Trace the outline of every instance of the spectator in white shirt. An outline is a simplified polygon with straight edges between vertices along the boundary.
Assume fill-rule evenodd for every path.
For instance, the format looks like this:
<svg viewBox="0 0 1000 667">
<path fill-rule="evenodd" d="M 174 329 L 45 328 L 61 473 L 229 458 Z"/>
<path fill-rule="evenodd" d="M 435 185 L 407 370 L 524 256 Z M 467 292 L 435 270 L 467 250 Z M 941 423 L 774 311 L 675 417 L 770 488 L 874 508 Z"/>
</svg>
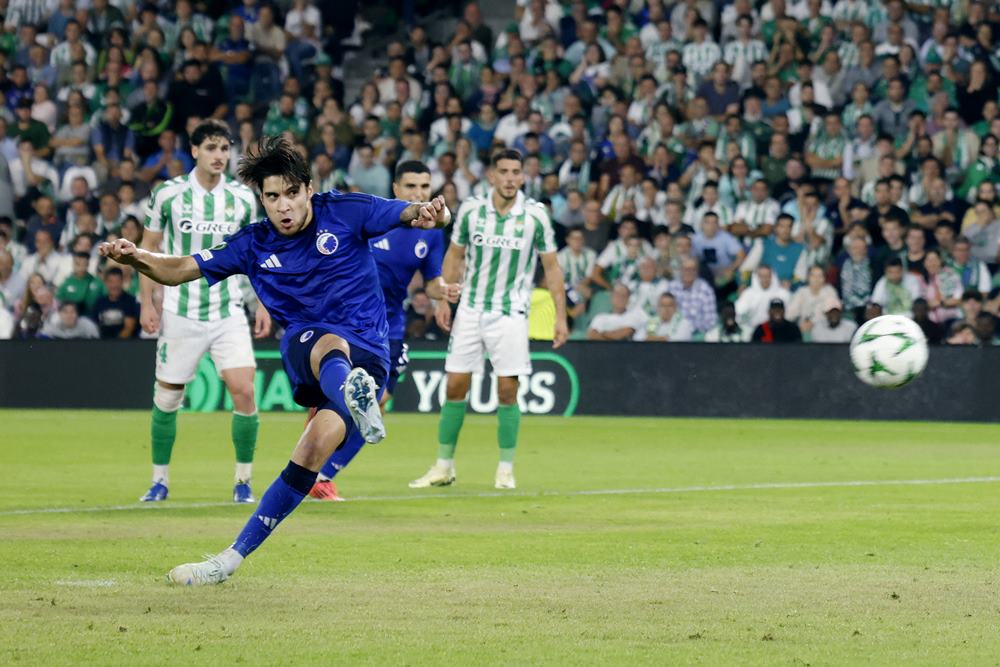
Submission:
<svg viewBox="0 0 1000 667">
<path fill-rule="evenodd" d="M 70 257 L 57 251 L 51 233 L 45 229 L 40 229 L 35 232 L 35 242 L 36 252 L 25 258 L 20 270 L 22 277 L 26 279 L 36 273 L 42 276 L 47 283 L 54 285 L 61 284 L 64 279 L 69 276 L 72 271 L 72 261 Z"/>
<path fill-rule="evenodd" d="M 922 289 L 919 279 L 912 273 L 904 271 L 902 260 L 898 257 L 893 257 L 887 261 L 883 276 L 876 284 L 872 292 L 871 301 L 877 304 L 881 307 L 884 314 L 903 315 L 910 315 L 913 301 L 922 296 Z"/>
<path fill-rule="evenodd" d="M 15 303 L 20 300 L 24 293 L 26 286 L 26 281 L 24 276 L 19 272 L 15 271 L 14 261 L 11 253 L 6 250 L 0 250 L 0 310 L 5 306 L 9 308 Z"/>
<path fill-rule="evenodd" d="M 820 320 L 830 299 L 837 296 L 836 290 L 826 282 L 826 276 L 822 267 L 813 265 L 808 272 L 807 284 L 796 290 L 789 303 L 787 314 L 787 319 L 801 325 L 802 321 L 811 320 L 815 322 Z"/>
<path fill-rule="evenodd" d="M 77 303 L 67 302 L 60 305 L 58 312 L 53 314 L 44 325 L 40 333 L 40 337 L 56 339 L 96 339 L 100 337 L 98 328 L 94 322 L 86 317 L 80 316 L 78 312 Z"/>
<path fill-rule="evenodd" d="M 516 139 L 530 130 L 528 121 L 529 105 L 527 98 L 520 96 L 514 98 L 513 111 L 499 119 L 494 134 L 494 140 L 502 141 L 506 146 L 510 147 Z"/>
<path fill-rule="evenodd" d="M 636 332 L 633 339 L 637 341 L 662 342 L 683 342 L 690 341 L 693 333 L 693 328 L 691 324 L 678 309 L 675 297 L 669 293 L 664 293 L 659 297 L 656 317 L 649 321 L 646 328 Z"/>
<path fill-rule="evenodd" d="M 629 305 L 631 294 L 627 286 L 621 283 L 616 283 L 612 292 L 612 312 L 598 314 L 592 320 L 586 337 L 591 340 L 610 340 L 614 341 L 631 340 L 637 331 L 644 330 L 647 320 L 645 313 L 640 309 L 629 309 Z"/>
<path fill-rule="evenodd" d="M 50 183 L 53 191 L 59 187 L 59 178 L 58 173 L 49 162 L 34 156 L 34 151 L 30 141 L 25 139 L 18 142 L 18 159 L 9 163 L 10 176 L 14 194 L 18 198 L 23 197 L 30 187 L 39 186 L 46 180 Z"/>
<path fill-rule="evenodd" d="M 628 285 L 632 294 L 630 305 L 631 310 L 637 308 L 643 310 L 646 314 L 652 316 L 657 312 L 660 296 L 667 291 L 667 281 L 657 276 L 657 267 L 656 260 L 649 256 L 645 256 L 638 260 L 638 269 L 637 276 Z"/>
<path fill-rule="evenodd" d="M 843 304 L 835 295 L 825 300 L 822 307 L 824 316 L 815 320 L 805 320 L 799 325 L 807 341 L 815 343 L 849 343 L 858 326 L 852 321 L 843 319 Z"/>
<path fill-rule="evenodd" d="M 774 277 L 772 269 L 767 264 L 761 264 L 757 268 L 750 286 L 742 292 L 736 302 L 737 319 L 742 327 L 752 329 L 768 320 L 770 302 L 774 299 L 779 299 L 787 303 L 790 299 L 790 294 Z"/>
</svg>

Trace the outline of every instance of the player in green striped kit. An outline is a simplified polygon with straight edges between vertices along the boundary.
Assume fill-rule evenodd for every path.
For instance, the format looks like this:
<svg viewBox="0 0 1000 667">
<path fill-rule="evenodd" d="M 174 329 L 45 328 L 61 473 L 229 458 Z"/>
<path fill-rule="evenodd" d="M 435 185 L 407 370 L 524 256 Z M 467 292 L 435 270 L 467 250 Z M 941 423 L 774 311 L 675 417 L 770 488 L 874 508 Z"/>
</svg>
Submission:
<svg viewBox="0 0 1000 667">
<path fill-rule="evenodd" d="M 488 177 L 492 187 L 486 196 L 467 198 L 458 211 L 451 242 L 443 263 L 442 276 L 446 283 L 458 283 L 461 264 L 465 262 L 462 296 L 452 327 L 449 309 L 438 309 L 439 325 L 452 331 L 445 366 L 447 374 L 446 400 L 440 416 L 438 458 L 427 474 L 410 483 L 411 488 L 449 485 L 455 481 L 454 453 L 464 418 L 472 374 L 483 371 L 484 355 L 488 354 L 498 381 L 498 442 L 501 455 L 494 482 L 497 489 L 515 489 L 513 462 L 520 422 L 520 410 L 517 399 L 520 376 L 532 373 L 528 341 L 528 313 L 537 260 L 541 258 L 547 287 L 557 306 L 553 348 L 561 347 L 568 335 L 563 274 L 558 262 L 552 225 L 546 208 L 520 192 L 524 181 L 522 155 L 514 149 L 501 150 L 492 157 Z"/>
<path fill-rule="evenodd" d="M 163 289 L 162 309 L 154 301 L 154 282 L 141 276 L 140 321 L 145 333 L 159 332 L 151 429 L 153 484 L 141 501 L 162 501 L 168 497 L 169 464 L 176 433 L 176 414 L 183 402 L 185 385 L 193 380 L 203 354 L 209 353 L 233 401 L 232 438 L 236 454 L 236 469 L 233 496 L 235 502 L 254 502 L 249 482 L 259 423 L 254 398 L 255 363 L 249 327 L 244 315 L 242 294 L 238 278 L 229 278 L 210 287 L 205 279 Z M 144 224 L 143 249 L 173 255 L 188 255 L 223 243 L 226 237 L 254 221 L 257 201 L 250 189 L 226 176 L 231 140 L 228 127 L 220 121 L 206 120 L 197 125 L 191 136 L 192 154 L 197 165 L 191 172 L 161 184 L 150 197 Z M 256 312 L 255 333 L 258 338 L 270 333 L 270 317 L 261 305 Z"/>
</svg>

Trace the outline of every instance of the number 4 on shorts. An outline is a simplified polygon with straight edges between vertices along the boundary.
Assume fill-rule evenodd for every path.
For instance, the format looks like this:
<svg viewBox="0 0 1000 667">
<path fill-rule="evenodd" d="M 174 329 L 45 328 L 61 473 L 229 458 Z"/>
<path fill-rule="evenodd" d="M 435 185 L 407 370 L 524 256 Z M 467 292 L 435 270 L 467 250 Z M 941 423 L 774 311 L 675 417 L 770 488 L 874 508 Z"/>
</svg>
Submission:
<svg viewBox="0 0 1000 667">
<path fill-rule="evenodd" d="M 168 343 L 164 342 L 159 345 L 159 348 L 157 354 L 160 362 L 165 364 L 167 359 L 167 344 Z"/>
</svg>

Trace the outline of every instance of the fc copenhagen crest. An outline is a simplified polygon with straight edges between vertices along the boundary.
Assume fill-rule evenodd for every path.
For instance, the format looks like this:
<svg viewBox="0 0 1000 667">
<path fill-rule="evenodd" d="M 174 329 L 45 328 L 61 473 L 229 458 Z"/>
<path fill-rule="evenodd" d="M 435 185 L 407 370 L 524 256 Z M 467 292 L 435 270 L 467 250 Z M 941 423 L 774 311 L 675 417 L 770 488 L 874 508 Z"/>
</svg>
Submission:
<svg viewBox="0 0 1000 667">
<path fill-rule="evenodd" d="M 328 232 L 322 232 L 317 236 L 316 243 L 316 247 L 319 252 L 325 255 L 332 255 L 339 248 L 339 240 L 335 234 Z"/>
<path fill-rule="evenodd" d="M 420 239 L 414 248 L 414 252 L 416 256 L 421 259 L 427 256 L 428 252 L 428 246 L 426 242 Z"/>
</svg>

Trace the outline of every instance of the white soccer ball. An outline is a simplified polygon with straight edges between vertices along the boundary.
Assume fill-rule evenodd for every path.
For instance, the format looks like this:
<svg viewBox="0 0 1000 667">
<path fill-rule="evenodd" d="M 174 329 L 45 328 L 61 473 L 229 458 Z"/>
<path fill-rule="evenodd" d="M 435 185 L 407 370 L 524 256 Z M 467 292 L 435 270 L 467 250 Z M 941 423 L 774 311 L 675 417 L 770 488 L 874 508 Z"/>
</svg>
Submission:
<svg viewBox="0 0 1000 667">
<path fill-rule="evenodd" d="M 924 371 L 928 358 L 928 345 L 920 326 L 910 318 L 898 315 L 885 315 L 870 320 L 858 328 L 850 344 L 850 355 L 857 377 L 867 384 L 879 388 L 899 388 L 911 382 Z"/>
</svg>

